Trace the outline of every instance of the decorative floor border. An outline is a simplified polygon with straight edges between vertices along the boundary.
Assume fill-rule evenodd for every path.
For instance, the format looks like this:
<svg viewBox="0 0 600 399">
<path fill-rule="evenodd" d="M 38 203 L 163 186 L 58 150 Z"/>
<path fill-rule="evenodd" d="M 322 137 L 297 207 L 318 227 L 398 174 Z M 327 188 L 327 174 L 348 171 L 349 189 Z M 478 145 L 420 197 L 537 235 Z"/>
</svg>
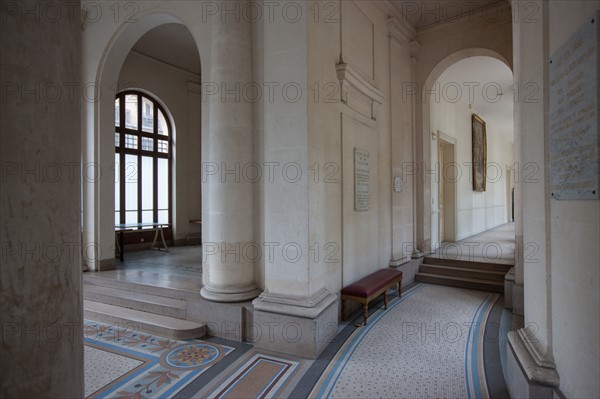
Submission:
<svg viewBox="0 0 600 399">
<path fill-rule="evenodd" d="M 213 399 L 230 398 L 270 398 L 277 397 L 294 375 L 300 364 L 300 362 L 261 353 L 255 353 L 223 379 L 221 383 L 209 393 L 205 397 Z"/>
<path fill-rule="evenodd" d="M 233 347 L 218 344 L 200 340 L 177 341 L 140 333 L 128 326 L 110 325 L 89 321 L 84 322 L 84 345 L 113 354 L 137 360 L 143 363 L 127 372 L 103 387 L 90 394 L 87 398 L 103 398 L 107 397 L 123 399 L 162 398 L 168 398 L 173 396 L 193 380 L 205 372 L 233 351 Z M 86 364 L 86 373 L 94 373 L 94 364 Z"/>
</svg>

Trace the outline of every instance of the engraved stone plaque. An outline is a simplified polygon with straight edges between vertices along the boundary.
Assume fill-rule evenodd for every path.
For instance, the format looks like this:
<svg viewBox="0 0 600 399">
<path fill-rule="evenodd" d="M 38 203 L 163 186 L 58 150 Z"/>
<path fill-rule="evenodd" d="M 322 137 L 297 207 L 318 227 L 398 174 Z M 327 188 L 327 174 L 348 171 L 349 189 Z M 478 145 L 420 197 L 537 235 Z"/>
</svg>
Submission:
<svg viewBox="0 0 600 399">
<path fill-rule="evenodd" d="M 598 17 L 594 16 L 583 26 L 551 57 L 549 67 L 549 99 L 550 147 L 551 169 L 550 178 L 552 198 L 558 200 L 599 199 L 600 167 L 599 148 L 599 88 Z"/>
<path fill-rule="evenodd" d="M 368 211 L 370 208 L 370 202 L 371 202 L 369 185 L 370 179 L 370 155 L 368 151 L 356 148 L 354 148 L 354 171 L 355 211 Z"/>
<path fill-rule="evenodd" d="M 394 179 L 394 192 L 398 193 L 403 191 L 402 177 L 398 176 L 395 176 Z"/>
</svg>

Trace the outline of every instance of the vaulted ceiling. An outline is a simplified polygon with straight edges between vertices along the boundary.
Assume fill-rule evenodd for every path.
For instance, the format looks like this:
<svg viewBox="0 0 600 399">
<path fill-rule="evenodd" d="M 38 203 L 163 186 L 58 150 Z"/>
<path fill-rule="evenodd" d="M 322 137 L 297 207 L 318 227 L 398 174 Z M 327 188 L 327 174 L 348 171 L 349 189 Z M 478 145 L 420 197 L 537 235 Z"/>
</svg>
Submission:
<svg viewBox="0 0 600 399">
<path fill-rule="evenodd" d="M 200 58 L 196 44 L 191 34 L 183 24 L 171 23 L 158 26 L 151 30 L 141 37 L 138 42 L 134 45 L 133 50 L 179 68 L 199 75 L 201 70 Z"/>
</svg>

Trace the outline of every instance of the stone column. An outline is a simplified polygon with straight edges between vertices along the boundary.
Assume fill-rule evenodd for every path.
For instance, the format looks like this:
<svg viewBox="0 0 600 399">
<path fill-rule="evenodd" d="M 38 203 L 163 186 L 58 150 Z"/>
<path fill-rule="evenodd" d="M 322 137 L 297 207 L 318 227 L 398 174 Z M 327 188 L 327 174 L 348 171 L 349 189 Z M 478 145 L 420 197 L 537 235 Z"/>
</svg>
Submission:
<svg viewBox="0 0 600 399">
<path fill-rule="evenodd" d="M 250 22 L 245 18 L 236 19 L 235 13 L 226 14 L 227 1 L 220 1 L 219 13 L 213 16 L 211 33 L 210 82 L 204 82 L 215 92 L 209 96 L 209 131 L 204 145 L 208 146 L 203 171 L 205 202 L 203 220 L 206 236 L 203 245 L 203 279 L 202 298 L 220 302 L 232 302 L 250 300 L 260 294 L 254 279 L 254 258 L 252 250 L 254 246 L 254 182 L 246 178 L 248 173 L 242 173 L 253 161 L 253 130 L 252 103 L 242 98 L 243 90 L 252 80 L 252 34 Z"/>
<path fill-rule="evenodd" d="M 2 97 L 0 101 L 0 240 L 1 244 L 0 291 L 0 328 L 2 332 L 0 355 L 0 398 L 81 398 L 84 394 L 81 265 L 81 47 L 81 20 L 77 2 L 53 2 L 50 9 L 44 1 L 1 2 L 0 40 Z"/>
</svg>

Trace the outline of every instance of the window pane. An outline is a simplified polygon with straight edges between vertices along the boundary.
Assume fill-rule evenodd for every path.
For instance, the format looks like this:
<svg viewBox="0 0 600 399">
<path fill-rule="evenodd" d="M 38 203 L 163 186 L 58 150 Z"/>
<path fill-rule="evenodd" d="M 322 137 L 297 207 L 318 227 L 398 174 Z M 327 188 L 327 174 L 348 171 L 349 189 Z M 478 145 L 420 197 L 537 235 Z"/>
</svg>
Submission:
<svg viewBox="0 0 600 399">
<path fill-rule="evenodd" d="M 154 175 L 153 166 L 153 158 L 144 156 L 142 159 L 142 210 L 153 210 L 153 173 Z"/>
<path fill-rule="evenodd" d="M 153 211 L 151 210 L 147 210 L 149 211 L 142 211 L 142 223 L 150 223 L 154 222 L 153 217 Z"/>
<path fill-rule="evenodd" d="M 157 183 L 158 199 L 157 205 L 158 209 L 168 209 L 168 196 L 169 192 L 168 181 L 168 160 L 166 159 L 158 158 L 157 174 Z"/>
<path fill-rule="evenodd" d="M 165 135 L 169 135 L 168 125 L 167 124 L 166 119 L 163 113 L 159 110 L 158 111 L 158 134 Z"/>
<path fill-rule="evenodd" d="M 142 137 L 142 150 L 149 151 L 153 151 L 154 149 L 154 140 L 150 138 L 144 137 Z"/>
<path fill-rule="evenodd" d="M 115 126 L 118 127 L 120 126 L 120 116 L 119 118 L 120 110 L 120 100 L 117 98 L 115 101 Z"/>
<path fill-rule="evenodd" d="M 168 153 L 168 141 L 162 140 L 158 140 L 158 152 L 163 153 Z"/>
<path fill-rule="evenodd" d="M 125 158 L 125 205 L 127 211 L 136 211 L 138 208 L 138 165 L 137 156 L 127 154 Z"/>
<path fill-rule="evenodd" d="M 137 149 L 138 147 L 138 137 L 134 135 L 126 134 L 125 137 L 125 147 L 128 148 Z"/>
<path fill-rule="evenodd" d="M 138 216 L 137 211 L 127 211 L 126 214 L 126 218 L 125 222 L 128 224 L 133 223 L 138 223 Z"/>
<path fill-rule="evenodd" d="M 151 100 L 146 98 L 142 97 L 142 131 L 154 133 L 154 105 Z"/>
<path fill-rule="evenodd" d="M 125 118 L 125 127 L 131 129 L 138 129 L 138 99 L 137 95 L 126 95 L 125 100 L 125 107 L 126 111 Z"/>
<path fill-rule="evenodd" d="M 115 133 L 115 147 L 119 147 L 120 145 L 120 135 L 119 133 Z"/>
<path fill-rule="evenodd" d="M 120 224 L 120 211 L 116 211 L 115 214 L 115 225 Z"/>
<path fill-rule="evenodd" d="M 158 213 L 158 223 L 169 223 L 168 218 L 168 210 L 159 210 Z"/>
</svg>

